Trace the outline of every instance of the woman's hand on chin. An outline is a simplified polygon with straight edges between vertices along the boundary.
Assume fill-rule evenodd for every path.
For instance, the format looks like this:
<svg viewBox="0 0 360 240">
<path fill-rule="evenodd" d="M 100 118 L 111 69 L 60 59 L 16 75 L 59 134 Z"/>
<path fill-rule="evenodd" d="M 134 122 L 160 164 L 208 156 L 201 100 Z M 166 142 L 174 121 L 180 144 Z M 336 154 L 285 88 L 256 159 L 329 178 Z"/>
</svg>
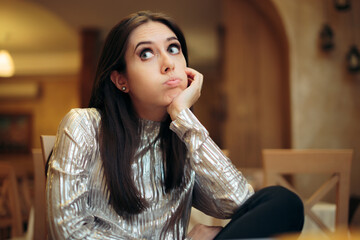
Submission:
<svg viewBox="0 0 360 240">
<path fill-rule="evenodd" d="M 175 97 L 171 103 L 167 108 L 167 110 L 172 120 L 175 120 L 178 115 L 183 109 L 190 108 L 199 98 L 201 94 L 201 92 L 203 81 L 203 75 L 197 71 L 191 68 L 186 68 L 186 70 L 185 71 L 188 77 L 189 85 L 186 89 L 182 91 L 179 95 Z"/>
</svg>

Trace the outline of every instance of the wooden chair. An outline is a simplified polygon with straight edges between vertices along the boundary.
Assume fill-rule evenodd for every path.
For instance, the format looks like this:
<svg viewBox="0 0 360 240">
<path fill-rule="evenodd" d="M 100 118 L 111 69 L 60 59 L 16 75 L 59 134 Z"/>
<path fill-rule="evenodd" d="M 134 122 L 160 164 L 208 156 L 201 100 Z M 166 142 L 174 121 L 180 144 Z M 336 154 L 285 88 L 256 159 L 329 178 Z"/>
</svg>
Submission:
<svg viewBox="0 0 360 240">
<path fill-rule="evenodd" d="M 42 151 L 44 163 L 45 164 L 52 150 L 55 143 L 56 137 L 55 135 L 41 135 L 40 137 L 42 149 Z"/>
<path fill-rule="evenodd" d="M 46 217 L 46 211 L 45 188 L 46 177 L 45 172 L 45 164 L 49 156 L 55 142 L 55 136 L 43 135 L 40 137 L 42 149 L 33 149 L 32 154 L 33 154 L 34 170 L 35 192 L 34 206 L 35 212 L 34 237 L 35 240 L 39 240 L 46 239 L 47 234 Z"/>
<path fill-rule="evenodd" d="M 45 189 L 45 167 L 44 163 L 41 149 L 33 149 L 32 152 L 33 156 L 34 172 L 34 208 L 35 212 L 34 235 L 34 240 L 41 239 L 46 239 L 46 212 Z"/>
<path fill-rule="evenodd" d="M 262 152 L 264 172 L 264 178 L 266 186 L 278 184 L 283 186 L 295 192 L 301 197 L 292 184 L 291 184 L 281 175 L 286 174 L 298 174 L 303 173 L 320 174 L 331 174 L 331 177 L 307 200 L 302 199 L 304 203 L 305 213 L 309 217 L 326 233 L 331 232 L 319 217 L 312 212 L 312 207 L 322 199 L 331 189 L 336 188 L 336 210 L 335 227 L 336 231 L 340 229 L 347 229 L 348 225 L 349 198 L 350 186 L 350 177 L 351 163 L 353 154 L 353 150 L 306 150 L 284 149 L 264 149 Z"/>
<path fill-rule="evenodd" d="M 12 166 L 6 163 L 0 163 L 0 177 L 1 181 L 0 190 L 0 204 L 2 208 L 4 216 L 0 216 L 0 228 L 2 229 L 6 228 L 11 227 L 11 237 L 18 237 L 23 235 L 23 231 L 21 209 L 19 195 L 19 190 L 16 176 L 15 171 Z"/>
</svg>

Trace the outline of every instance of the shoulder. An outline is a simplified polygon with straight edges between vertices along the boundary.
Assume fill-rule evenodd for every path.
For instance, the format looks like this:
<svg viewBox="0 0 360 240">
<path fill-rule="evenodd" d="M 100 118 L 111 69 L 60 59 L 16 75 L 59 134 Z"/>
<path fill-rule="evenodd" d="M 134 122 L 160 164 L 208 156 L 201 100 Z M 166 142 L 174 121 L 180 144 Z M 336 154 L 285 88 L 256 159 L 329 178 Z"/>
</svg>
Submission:
<svg viewBox="0 0 360 240">
<path fill-rule="evenodd" d="M 96 121 L 100 120 L 101 116 L 99 111 L 95 108 L 75 108 L 73 109 L 72 109 L 67 113 L 63 119 L 64 122 L 64 120 L 80 122 L 87 121 Z"/>
<path fill-rule="evenodd" d="M 75 120 L 88 121 L 95 121 L 100 120 L 101 116 L 99 111 L 95 108 L 73 108 L 66 114 L 65 118 L 70 118 Z"/>
<path fill-rule="evenodd" d="M 101 116 L 100 112 L 95 108 L 74 108 L 69 111 L 61 121 L 59 129 L 64 129 L 69 132 L 86 132 L 87 134 L 96 135 L 97 131 L 99 127 Z"/>
</svg>

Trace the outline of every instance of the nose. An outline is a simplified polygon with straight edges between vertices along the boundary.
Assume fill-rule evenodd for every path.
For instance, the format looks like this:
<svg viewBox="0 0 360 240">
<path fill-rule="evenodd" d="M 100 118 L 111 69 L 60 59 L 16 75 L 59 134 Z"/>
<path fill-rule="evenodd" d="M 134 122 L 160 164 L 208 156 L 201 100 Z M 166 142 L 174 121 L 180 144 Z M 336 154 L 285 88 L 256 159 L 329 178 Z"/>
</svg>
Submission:
<svg viewBox="0 0 360 240">
<path fill-rule="evenodd" d="M 174 70 L 175 66 L 175 64 L 172 58 L 167 54 L 162 54 L 161 59 L 161 73 L 164 74 L 165 74 Z"/>
</svg>

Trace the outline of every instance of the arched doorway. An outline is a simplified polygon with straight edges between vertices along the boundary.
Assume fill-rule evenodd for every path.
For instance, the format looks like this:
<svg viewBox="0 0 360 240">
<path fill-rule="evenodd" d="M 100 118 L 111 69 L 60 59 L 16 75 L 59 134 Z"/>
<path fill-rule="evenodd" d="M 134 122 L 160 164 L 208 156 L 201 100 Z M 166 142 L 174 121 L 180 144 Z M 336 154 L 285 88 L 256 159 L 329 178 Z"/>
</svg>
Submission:
<svg viewBox="0 0 360 240">
<path fill-rule="evenodd" d="M 225 126 L 224 146 L 229 150 L 231 158 L 235 165 L 239 167 L 261 167 L 261 148 L 287 148 L 291 146 L 290 125 L 289 69 L 289 53 L 287 40 L 281 19 L 271 1 L 243 0 L 224 0 L 223 5 L 223 17 L 225 33 L 224 44 L 224 73 L 225 83 L 224 87 L 227 97 L 227 115 Z"/>
</svg>

